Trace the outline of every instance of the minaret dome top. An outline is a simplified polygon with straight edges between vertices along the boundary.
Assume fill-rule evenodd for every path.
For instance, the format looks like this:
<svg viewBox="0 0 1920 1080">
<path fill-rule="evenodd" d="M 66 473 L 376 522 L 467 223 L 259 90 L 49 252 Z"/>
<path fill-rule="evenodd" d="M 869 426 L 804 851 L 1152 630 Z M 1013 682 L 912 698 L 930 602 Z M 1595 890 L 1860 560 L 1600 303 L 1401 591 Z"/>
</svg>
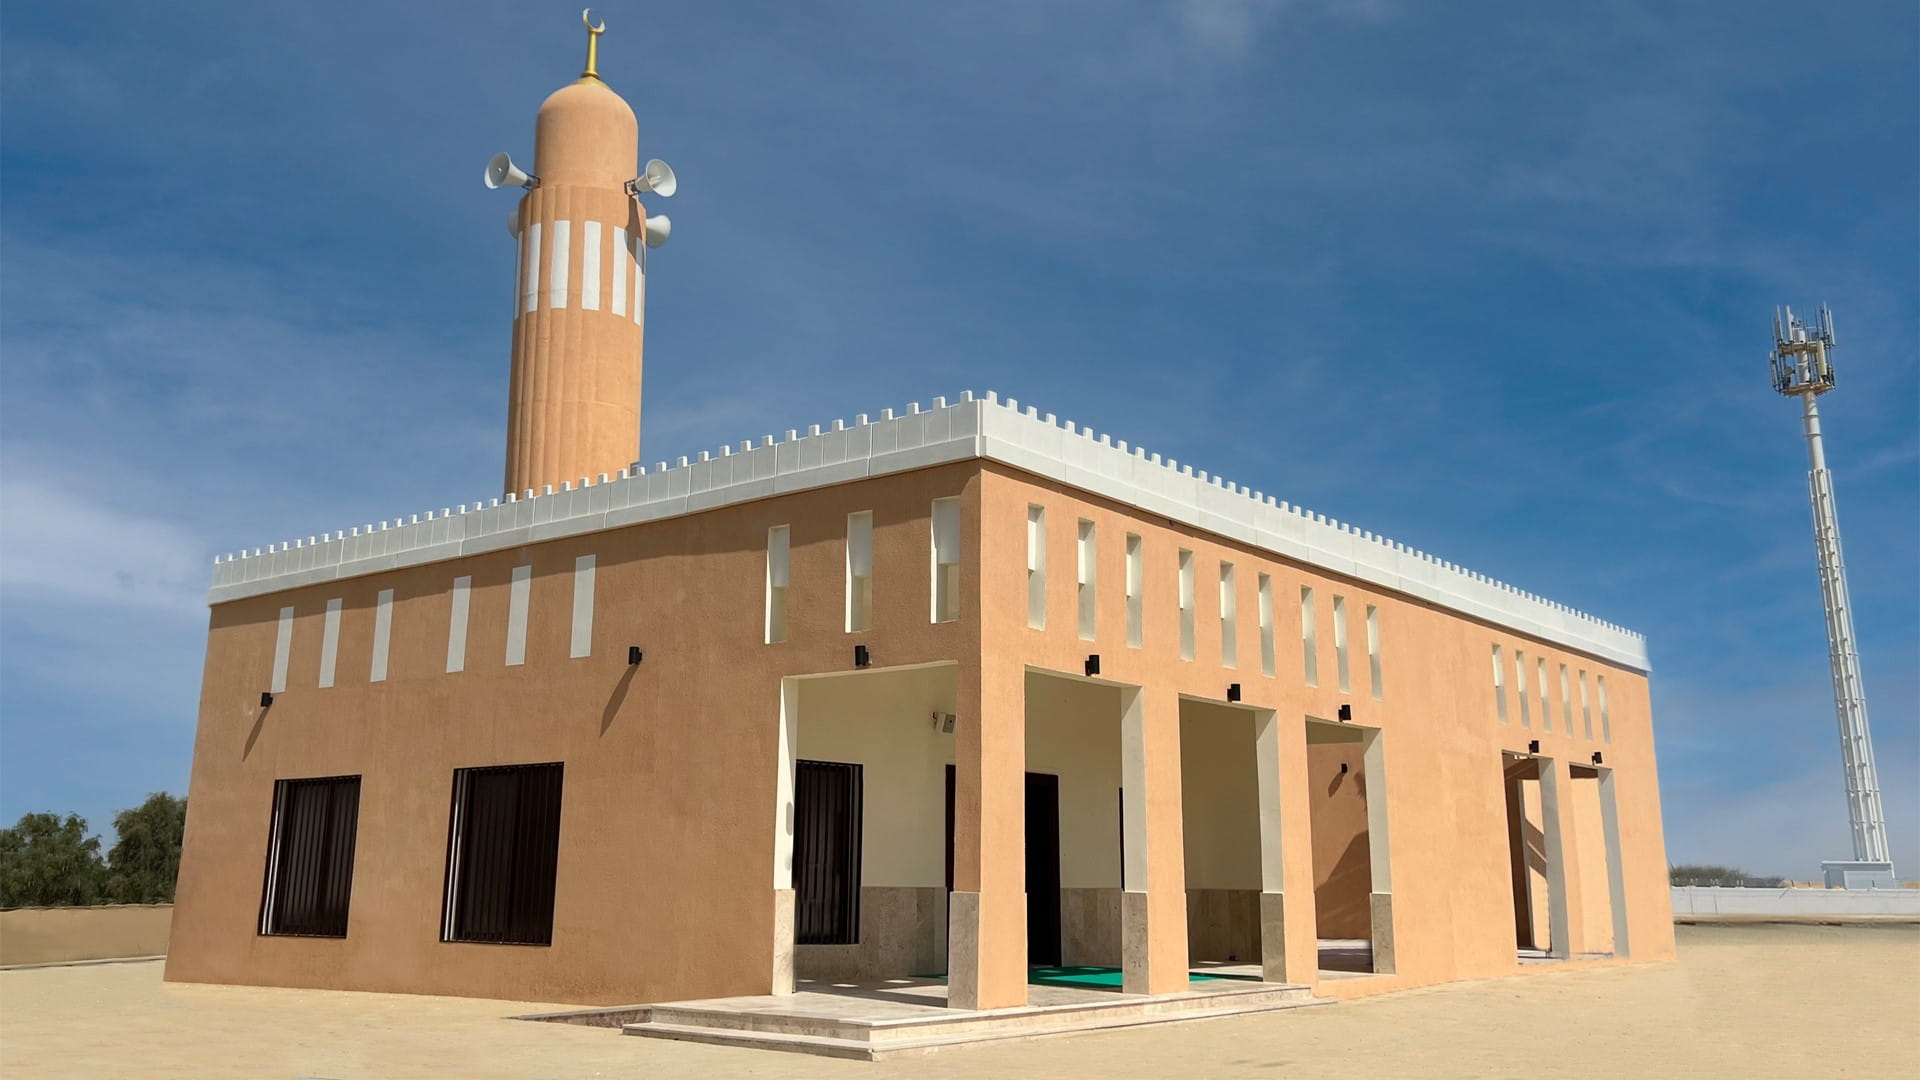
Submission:
<svg viewBox="0 0 1920 1080">
<path fill-rule="evenodd" d="M 597 71 L 597 42 L 605 23 L 595 26 L 582 11 L 589 37 L 586 67 L 579 80 L 552 93 L 541 106 L 536 121 L 534 173 L 547 185 L 608 187 L 619 190 L 635 175 L 638 158 L 637 122 L 632 108 L 602 81 Z"/>
</svg>

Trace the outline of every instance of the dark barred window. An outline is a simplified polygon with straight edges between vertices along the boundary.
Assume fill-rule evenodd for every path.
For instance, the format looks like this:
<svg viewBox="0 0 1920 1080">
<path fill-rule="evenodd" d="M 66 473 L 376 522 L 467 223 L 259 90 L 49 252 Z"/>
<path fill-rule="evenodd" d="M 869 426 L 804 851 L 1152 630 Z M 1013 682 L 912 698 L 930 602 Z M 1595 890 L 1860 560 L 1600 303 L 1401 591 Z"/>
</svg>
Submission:
<svg viewBox="0 0 1920 1080">
<path fill-rule="evenodd" d="M 352 881 L 361 778 L 355 775 L 313 779 L 276 781 L 272 825 L 260 926 L 261 934 L 346 937 Z"/>
<path fill-rule="evenodd" d="M 446 941 L 549 945 L 552 939 L 563 765 L 547 764 L 462 769 L 455 771 L 443 934 Z"/>
</svg>

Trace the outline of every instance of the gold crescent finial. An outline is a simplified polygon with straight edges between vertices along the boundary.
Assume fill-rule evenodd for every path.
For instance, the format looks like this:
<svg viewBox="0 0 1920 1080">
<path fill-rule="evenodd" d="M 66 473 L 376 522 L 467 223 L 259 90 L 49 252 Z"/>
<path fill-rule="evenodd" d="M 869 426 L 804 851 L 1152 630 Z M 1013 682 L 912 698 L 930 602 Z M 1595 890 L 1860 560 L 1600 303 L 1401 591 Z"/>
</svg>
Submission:
<svg viewBox="0 0 1920 1080">
<path fill-rule="evenodd" d="M 585 68 L 580 78 L 599 81 L 597 70 L 597 39 L 605 31 L 604 18 L 596 27 L 591 16 L 591 8 L 583 8 L 581 21 L 589 34 Z"/>
</svg>

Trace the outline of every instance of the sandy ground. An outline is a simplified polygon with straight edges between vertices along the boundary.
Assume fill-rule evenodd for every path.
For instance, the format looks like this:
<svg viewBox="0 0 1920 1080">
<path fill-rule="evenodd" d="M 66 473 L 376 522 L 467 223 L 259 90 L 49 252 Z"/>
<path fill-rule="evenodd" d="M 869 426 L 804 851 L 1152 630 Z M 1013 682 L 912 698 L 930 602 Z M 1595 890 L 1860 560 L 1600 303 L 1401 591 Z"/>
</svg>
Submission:
<svg viewBox="0 0 1920 1080">
<path fill-rule="evenodd" d="M 615 1077 L 1120 1077 L 1624 1077 L 1640 1080 L 1671 1077 L 1787 1078 L 1920 1076 L 1920 927 L 1741 926 L 1681 927 L 1678 962 L 1541 974 L 1417 990 L 1314 1009 L 953 1050 L 891 1062 L 866 1063 L 624 1037 L 609 1030 L 501 1019 L 536 1006 L 449 998 L 163 984 L 155 962 L 0 972 L 0 1072 L 21 1077 L 542 1078 Z"/>
</svg>

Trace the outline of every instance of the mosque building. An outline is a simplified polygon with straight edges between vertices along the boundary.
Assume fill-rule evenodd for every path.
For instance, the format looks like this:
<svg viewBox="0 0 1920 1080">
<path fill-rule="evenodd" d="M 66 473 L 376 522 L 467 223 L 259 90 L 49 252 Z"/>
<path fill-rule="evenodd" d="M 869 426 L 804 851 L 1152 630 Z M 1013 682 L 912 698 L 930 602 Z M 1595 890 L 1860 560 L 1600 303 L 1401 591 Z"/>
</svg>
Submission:
<svg viewBox="0 0 1920 1080">
<path fill-rule="evenodd" d="M 652 465 L 638 464 L 648 251 L 668 229 L 641 201 L 673 192 L 671 169 L 640 165 L 635 113 L 599 76 L 592 32 L 586 72 L 539 107 L 530 171 L 497 159 L 488 184 L 526 186 L 510 224 L 517 250 L 503 496 L 218 558 L 167 979 L 613 1005 L 794 992 L 796 982 L 938 978 L 955 1009 L 1025 1006 L 1037 972 L 1105 971 L 1120 995 L 1177 995 L 1209 969 L 1334 997 L 1591 963 L 1669 959 L 1674 946 L 1643 638 L 1620 627 L 996 394 L 961 393 Z"/>
</svg>

